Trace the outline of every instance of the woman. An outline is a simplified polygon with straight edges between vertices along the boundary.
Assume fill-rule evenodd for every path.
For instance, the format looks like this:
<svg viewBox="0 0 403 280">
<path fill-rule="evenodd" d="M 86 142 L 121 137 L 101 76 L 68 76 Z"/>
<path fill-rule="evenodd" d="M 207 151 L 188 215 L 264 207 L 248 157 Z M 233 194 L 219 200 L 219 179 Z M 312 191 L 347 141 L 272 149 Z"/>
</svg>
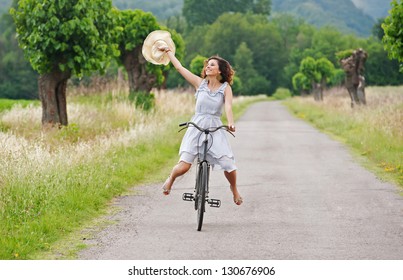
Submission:
<svg viewBox="0 0 403 280">
<path fill-rule="evenodd" d="M 232 102 L 233 96 L 231 86 L 234 72 L 230 64 L 225 60 L 217 56 L 210 57 L 205 63 L 201 77 L 194 74 L 184 67 L 169 48 L 165 46 L 158 49 L 164 51 L 178 72 L 191 84 L 197 89 L 196 94 L 196 112 L 191 121 L 204 128 L 215 127 L 222 125 L 220 118 L 223 105 L 224 106 L 228 122 L 229 129 L 233 132 L 235 131 L 232 109 Z M 236 168 L 232 151 L 225 134 L 225 131 L 219 130 L 213 134 L 213 144 L 208 153 L 208 159 L 212 166 L 219 164 L 224 171 L 225 176 L 229 182 L 235 204 L 241 205 L 243 201 L 237 189 L 236 180 Z M 168 196 L 176 178 L 184 174 L 189 170 L 197 155 L 198 147 L 198 140 L 200 132 L 196 128 L 189 127 L 182 141 L 180 149 L 180 161 L 173 169 L 163 186 L 163 193 Z"/>
</svg>

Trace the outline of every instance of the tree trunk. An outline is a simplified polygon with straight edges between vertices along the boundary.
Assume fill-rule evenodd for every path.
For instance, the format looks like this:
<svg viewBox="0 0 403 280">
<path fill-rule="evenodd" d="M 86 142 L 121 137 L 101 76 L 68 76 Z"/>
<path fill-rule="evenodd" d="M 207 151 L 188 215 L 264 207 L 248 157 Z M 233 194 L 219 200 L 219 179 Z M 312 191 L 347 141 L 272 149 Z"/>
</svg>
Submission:
<svg viewBox="0 0 403 280">
<path fill-rule="evenodd" d="M 351 107 L 353 108 L 355 104 L 359 105 L 362 104 L 366 104 L 365 97 L 365 91 L 358 92 L 360 81 L 360 76 L 364 69 L 364 64 L 368 56 L 366 52 L 361 49 L 356 49 L 352 55 L 340 61 L 342 67 L 345 72 L 346 76 L 345 81 L 345 85 L 349 93 L 351 100 Z"/>
<path fill-rule="evenodd" d="M 319 83 L 317 83 L 313 82 L 312 84 L 312 88 L 313 96 L 315 101 L 321 101 L 324 99 L 321 96 L 322 92 L 321 91 L 321 87 Z"/>
<path fill-rule="evenodd" d="M 53 127 L 68 126 L 66 95 L 67 82 L 71 75 L 69 72 L 62 72 L 59 70 L 55 70 L 51 72 L 46 74 L 40 75 L 38 82 L 39 92 L 39 96 L 41 101 L 42 107 L 42 125 L 44 128 L 49 127 Z"/>
<path fill-rule="evenodd" d="M 149 93 L 154 85 L 156 81 L 156 76 L 147 72 L 146 67 L 148 62 L 144 58 L 141 52 L 141 46 L 139 46 L 130 52 L 127 52 L 122 55 L 122 62 L 127 72 L 128 76 L 130 94 L 133 95 L 138 92 Z"/>
<path fill-rule="evenodd" d="M 353 108 L 355 103 L 356 104 L 358 105 L 360 104 L 357 93 L 358 83 L 356 82 L 357 80 L 355 76 L 354 72 L 346 72 L 346 79 L 345 84 L 346 82 L 346 87 L 350 96 L 351 102 L 351 108 Z"/>
<path fill-rule="evenodd" d="M 364 77 L 360 75 L 359 78 L 359 84 L 357 88 L 357 97 L 360 103 L 364 105 L 366 105 L 365 88 L 365 79 Z"/>
<path fill-rule="evenodd" d="M 322 77 L 320 84 L 320 100 L 323 101 L 323 91 L 327 88 L 326 77 Z"/>
</svg>

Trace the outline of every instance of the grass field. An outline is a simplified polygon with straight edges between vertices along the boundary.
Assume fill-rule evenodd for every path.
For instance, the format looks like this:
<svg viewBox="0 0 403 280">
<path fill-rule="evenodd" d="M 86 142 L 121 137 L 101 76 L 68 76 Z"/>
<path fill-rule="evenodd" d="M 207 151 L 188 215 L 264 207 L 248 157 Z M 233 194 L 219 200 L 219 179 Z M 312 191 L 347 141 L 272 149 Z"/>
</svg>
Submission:
<svg viewBox="0 0 403 280">
<path fill-rule="evenodd" d="M 135 185 L 163 181 L 177 159 L 177 154 L 182 134 L 177 133 L 177 124 L 189 119 L 194 109 L 194 96 L 187 92 L 156 92 L 156 108 L 148 113 L 138 109 L 128 100 L 125 87 L 117 84 L 90 92 L 80 89 L 71 90 L 68 99 L 69 126 L 59 130 L 45 132 L 41 130 L 41 108 L 38 101 L 14 105 L 14 101 L 0 100 L 0 137 L 0 259 L 25 259 L 46 258 L 48 252 L 54 251 L 57 243 L 78 231 L 106 212 L 112 199 L 126 192 Z M 340 89 L 327 92 L 323 103 L 314 102 L 311 97 L 290 99 L 284 102 L 297 116 L 312 123 L 352 148 L 360 162 L 384 179 L 403 185 L 402 163 L 403 143 L 402 117 L 403 107 L 403 87 L 367 88 L 368 105 L 351 109 L 349 99 L 345 91 Z M 268 98 L 262 97 L 241 97 L 234 100 L 234 115 L 238 118 L 251 103 Z M 74 258 L 74 255 L 65 255 L 62 251 L 58 258 Z"/>
<path fill-rule="evenodd" d="M 124 87 L 114 85 L 96 93 L 77 89 L 69 91 L 68 102 L 69 126 L 57 130 L 45 132 L 41 130 L 41 108 L 37 103 L 29 106 L 9 105 L 0 114 L 0 259 L 35 259 L 53 250 L 56 243 L 85 226 L 106 211 L 111 200 L 136 185 L 163 180 L 177 160 L 177 154 L 182 134 L 177 133 L 177 124 L 189 119 L 194 109 L 194 96 L 188 92 L 156 92 L 156 108 L 149 112 L 140 111 L 129 101 Z M 240 116 L 249 104 L 265 97 L 239 98 L 234 100 L 234 114 Z M 4 104 L 10 101 L 0 100 Z"/>
<path fill-rule="evenodd" d="M 3 111 L 9 110 L 13 107 L 17 106 L 26 107 L 31 105 L 34 106 L 39 105 L 39 101 L 37 100 L 18 100 L 4 99 L 0 98 L 0 113 Z"/>
<path fill-rule="evenodd" d="M 346 90 L 341 88 L 336 88 L 329 91 L 325 94 L 324 102 L 315 102 L 312 97 L 296 97 L 286 101 L 285 103 L 295 115 L 302 119 L 306 120 L 313 124 L 321 130 L 330 134 L 347 145 L 352 149 L 364 166 L 375 172 L 379 177 L 385 180 L 391 181 L 403 187 L 403 86 L 398 87 L 370 87 L 366 89 L 367 102 L 367 106 L 356 106 L 353 110 L 350 106 L 350 99 Z"/>
</svg>

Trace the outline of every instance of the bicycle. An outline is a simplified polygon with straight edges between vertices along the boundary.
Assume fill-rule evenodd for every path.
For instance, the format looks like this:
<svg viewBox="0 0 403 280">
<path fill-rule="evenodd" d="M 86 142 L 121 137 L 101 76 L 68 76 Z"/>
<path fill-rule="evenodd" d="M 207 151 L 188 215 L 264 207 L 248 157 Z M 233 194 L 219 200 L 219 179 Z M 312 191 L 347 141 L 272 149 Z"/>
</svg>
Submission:
<svg viewBox="0 0 403 280">
<path fill-rule="evenodd" d="M 228 132 L 235 137 L 235 135 L 229 130 L 228 126 L 224 125 L 217 127 L 204 129 L 192 122 L 188 122 L 178 125 L 183 128 L 179 130 L 179 132 L 183 130 L 188 128 L 190 125 L 198 129 L 201 133 L 199 137 L 204 134 L 204 139 L 202 143 L 202 148 L 203 152 L 201 157 L 198 151 L 198 157 L 196 173 L 196 181 L 195 185 L 194 194 L 190 193 L 184 193 L 182 197 L 183 201 L 194 201 L 195 203 L 194 207 L 197 212 L 197 230 L 201 231 L 204 215 L 206 202 L 212 207 L 219 208 L 221 205 L 221 201 L 217 199 L 209 199 L 208 195 L 209 193 L 209 186 L 210 164 L 207 159 L 207 153 L 210 148 L 208 146 L 209 135 L 221 129 L 224 129 Z"/>
</svg>

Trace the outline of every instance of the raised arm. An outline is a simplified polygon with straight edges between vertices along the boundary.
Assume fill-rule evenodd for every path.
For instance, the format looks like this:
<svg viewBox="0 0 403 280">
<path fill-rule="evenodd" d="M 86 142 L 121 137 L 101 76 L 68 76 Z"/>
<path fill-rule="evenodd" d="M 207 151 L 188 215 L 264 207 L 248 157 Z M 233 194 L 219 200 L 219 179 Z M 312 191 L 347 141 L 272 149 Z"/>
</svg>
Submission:
<svg viewBox="0 0 403 280">
<path fill-rule="evenodd" d="M 201 83 L 202 82 L 202 78 L 194 74 L 184 67 L 183 67 L 181 63 L 172 52 L 169 48 L 165 47 L 165 48 L 160 50 L 165 51 L 171 62 L 178 72 L 191 84 L 197 89 Z"/>
</svg>

